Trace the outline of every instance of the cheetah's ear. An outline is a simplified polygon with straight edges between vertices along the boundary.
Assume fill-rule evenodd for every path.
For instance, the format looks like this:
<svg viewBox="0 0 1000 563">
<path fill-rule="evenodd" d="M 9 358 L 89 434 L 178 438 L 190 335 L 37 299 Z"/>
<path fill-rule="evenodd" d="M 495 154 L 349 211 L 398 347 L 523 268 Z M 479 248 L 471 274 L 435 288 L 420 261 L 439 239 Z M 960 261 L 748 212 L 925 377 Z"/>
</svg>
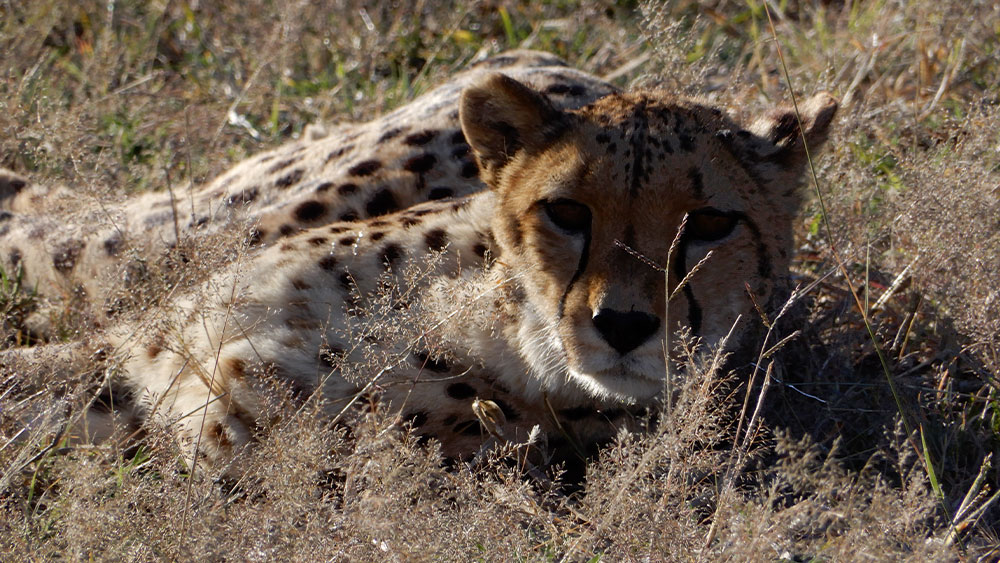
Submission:
<svg viewBox="0 0 1000 563">
<path fill-rule="evenodd" d="M 777 108 L 759 119 L 750 127 L 751 137 L 739 140 L 742 155 L 766 183 L 786 185 L 795 181 L 806 166 L 806 154 L 802 142 L 803 130 L 810 154 L 816 154 L 826 141 L 832 120 L 838 108 L 838 101 L 826 91 L 816 94 L 798 106 L 799 114 L 798 119 L 793 108 Z"/>
<path fill-rule="evenodd" d="M 478 160 L 482 179 L 491 187 L 497 186 L 499 172 L 519 151 L 536 152 L 548 145 L 565 130 L 568 122 L 567 116 L 554 107 L 545 96 L 515 80 L 499 73 L 494 73 L 463 91 L 460 106 L 460 118 L 463 131 Z"/>
</svg>

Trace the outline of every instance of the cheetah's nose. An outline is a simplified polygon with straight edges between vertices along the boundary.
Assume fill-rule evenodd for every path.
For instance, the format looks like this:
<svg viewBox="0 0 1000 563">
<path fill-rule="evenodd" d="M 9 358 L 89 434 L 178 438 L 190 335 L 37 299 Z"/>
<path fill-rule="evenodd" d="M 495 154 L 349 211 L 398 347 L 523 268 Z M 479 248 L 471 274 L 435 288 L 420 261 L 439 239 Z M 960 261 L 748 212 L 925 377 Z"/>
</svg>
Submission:
<svg viewBox="0 0 1000 563">
<path fill-rule="evenodd" d="M 600 309 L 593 317 L 593 323 L 608 344 L 622 355 L 626 354 L 644 343 L 658 330 L 660 322 L 659 317 L 643 312 L 622 312 L 611 309 Z"/>
</svg>

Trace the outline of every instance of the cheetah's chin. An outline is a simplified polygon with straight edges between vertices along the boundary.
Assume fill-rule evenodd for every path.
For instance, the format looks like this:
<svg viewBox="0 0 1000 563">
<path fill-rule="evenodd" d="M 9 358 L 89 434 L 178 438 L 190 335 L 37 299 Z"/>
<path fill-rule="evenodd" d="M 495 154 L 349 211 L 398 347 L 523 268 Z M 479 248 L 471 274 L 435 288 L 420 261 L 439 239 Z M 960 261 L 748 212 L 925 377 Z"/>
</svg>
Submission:
<svg viewBox="0 0 1000 563">
<path fill-rule="evenodd" d="M 612 400 L 632 404 L 649 402 L 663 390 L 664 374 L 662 370 L 658 372 L 651 368 L 651 362 L 635 361 L 621 361 L 617 366 L 597 371 L 583 371 L 572 368 L 568 370 L 570 378 L 591 395 L 597 398 L 605 400 Z"/>
</svg>

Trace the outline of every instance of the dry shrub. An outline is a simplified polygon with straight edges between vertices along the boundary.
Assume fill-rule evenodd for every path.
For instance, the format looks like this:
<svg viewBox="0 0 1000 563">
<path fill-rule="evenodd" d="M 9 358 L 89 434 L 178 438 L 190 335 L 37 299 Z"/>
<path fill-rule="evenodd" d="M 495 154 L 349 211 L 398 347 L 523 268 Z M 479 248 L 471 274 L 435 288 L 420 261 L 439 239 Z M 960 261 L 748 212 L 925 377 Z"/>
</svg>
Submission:
<svg viewBox="0 0 1000 563">
<path fill-rule="evenodd" d="M 302 404 L 272 393 L 257 445 L 239 457 L 240 477 L 217 483 L 201 470 L 192 473 L 179 464 L 179 451 L 168 431 L 150 426 L 139 450 L 128 454 L 108 445 L 71 447 L 43 456 L 20 471 L 6 489 L 5 543 L 16 552 L 56 557 L 143 560 L 165 559 L 316 560 L 429 559 L 585 558 L 681 560 L 723 557 L 741 560 L 864 556 L 929 560 L 953 555 L 921 462 L 899 432 L 887 438 L 893 445 L 859 473 L 842 468 L 837 450 L 827 451 L 806 439 L 793 440 L 778 432 L 770 455 L 766 433 L 751 449 L 753 473 L 741 475 L 731 446 L 735 412 L 730 379 L 712 357 L 689 352 L 684 369 L 675 371 L 673 403 L 661 406 L 655 430 L 645 434 L 623 434 L 590 464 L 585 484 L 570 495 L 559 483 L 559 467 L 548 469 L 549 479 L 529 476 L 517 453 L 500 449 L 475 464 L 444 465 L 434 445 L 423 445 L 394 419 L 361 408 L 333 423 L 314 400 Z M 19 442 L 16 449 L 31 455 L 46 442 Z M 898 481 L 887 480 L 879 462 L 894 466 Z M 33 396 L 31 405 L 51 405 L 50 397 Z"/>
<path fill-rule="evenodd" d="M 649 433 L 621 436 L 590 463 L 585 483 L 560 483 L 556 466 L 543 478 L 528 469 L 518 451 L 502 448 L 474 464 L 444 465 L 432 443 L 424 446 L 387 414 L 355 409 L 334 422 L 312 401 L 300 404 L 275 391 L 256 446 L 241 456 L 239 478 L 220 482 L 184 466 L 170 432 L 150 425 L 138 441 L 127 424 L 100 446 L 54 441 L 93 398 L 108 367 L 84 354 L 79 365 L 36 358 L 28 369 L 0 371 L 0 542 L 5 553 L 42 559 L 421 560 L 517 559 L 607 560 L 952 560 L 996 557 L 997 509 L 964 523 L 958 541 L 949 545 L 950 521 L 997 438 L 997 112 L 999 15 L 991 2 L 769 2 L 795 93 L 829 88 L 844 100 L 839 126 L 817 166 L 832 232 L 824 229 L 817 200 L 805 209 L 795 276 L 811 297 L 778 324 L 785 335 L 798 329 L 770 383 L 761 432 L 745 451 L 733 447 L 746 366 L 733 377 L 691 353 Z M 634 15 L 624 3 L 497 4 L 245 3 L 114 3 L 41 1 L 0 6 L 0 77 L 0 164 L 102 201 L 136 190 L 202 182 L 238 159 L 299 134 L 307 121 L 363 118 L 398 105 L 461 66 L 478 52 L 515 44 L 557 51 L 584 69 L 735 104 L 747 117 L 790 96 L 762 6 L 728 1 L 647 3 Z M 187 249 L 198 268 L 153 263 L 135 303 L 150 303 L 194 283 L 238 246 L 215 242 Z M 427 323 L 391 307 L 406 291 L 396 287 L 371 303 L 369 324 L 356 327 L 359 343 L 367 335 L 408 343 Z M 869 317 L 904 401 L 897 407 L 837 260 L 871 304 L 891 293 Z M 32 305 L 6 291 L 0 295 L 6 322 Z M 376 355 L 350 372 L 361 380 L 393 359 Z M 974 504 L 980 507 L 994 493 L 999 474 L 993 468 Z M 923 440 L 945 497 L 937 498 L 923 452 Z M 909 433 L 898 420 L 920 423 Z M 761 387 L 749 390 L 753 406 Z"/>
<path fill-rule="evenodd" d="M 899 265 L 908 260 L 913 261 L 912 275 L 921 288 L 932 296 L 955 328 L 971 340 L 973 352 L 985 361 L 995 384 L 1000 381 L 1000 269 L 1000 134 L 996 126 L 1000 121 L 1000 108 L 992 105 L 981 109 L 973 108 L 968 116 L 960 119 L 953 118 L 939 128 L 937 145 L 915 154 L 904 155 L 900 165 L 903 188 L 893 206 L 895 215 L 892 227 Z"/>
</svg>

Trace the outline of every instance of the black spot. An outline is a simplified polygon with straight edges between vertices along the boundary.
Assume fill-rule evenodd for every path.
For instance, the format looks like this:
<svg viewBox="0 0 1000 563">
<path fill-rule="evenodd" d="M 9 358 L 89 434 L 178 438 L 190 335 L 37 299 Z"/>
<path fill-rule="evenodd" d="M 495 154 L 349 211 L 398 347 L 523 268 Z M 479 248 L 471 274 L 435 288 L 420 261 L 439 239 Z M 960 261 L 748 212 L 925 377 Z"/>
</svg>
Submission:
<svg viewBox="0 0 1000 563">
<path fill-rule="evenodd" d="M 506 418 L 508 422 L 514 422 L 518 420 L 520 416 L 519 413 L 505 402 L 500 399 L 494 398 L 493 401 L 501 410 Z"/>
<path fill-rule="evenodd" d="M 345 196 L 355 193 L 358 189 L 357 184 L 351 183 L 347 183 L 338 187 L 337 190 L 338 194 Z"/>
<path fill-rule="evenodd" d="M 354 245 L 357 241 L 357 237 L 353 236 L 354 235 L 351 235 L 340 238 L 337 243 L 344 246 L 349 246 Z"/>
<path fill-rule="evenodd" d="M 700 199 L 704 197 L 703 179 L 699 169 L 693 167 L 688 172 L 688 177 L 691 183 L 694 197 Z"/>
<path fill-rule="evenodd" d="M 294 164 L 298 160 L 293 158 L 278 162 L 278 163 L 270 167 L 266 172 L 270 174 L 276 173 Z"/>
<path fill-rule="evenodd" d="M 359 220 L 359 215 L 357 211 L 350 210 L 342 214 L 338 218 L 339 221 L 347 222 L 351 222 Z"/>
<path fill-rule="evenodd" d="M 314 246 L 321 246 L 326 245 L 328 241 L 325 237 L 321 237 L 313 237 L 308 239 L 308 243 Z"/>
<path fill-rule="evenodd" d="M 433 200 L 442 199 L 454 196 L 454 192 L 451 188 L 443 187 L 435 187 L 430 190 L 427 196 L 429 200 Z"/>
<path fill-rule="evenodd" d="M 463 400 L 475 396 L 476 392 L 473 387 L 465 383 L 453 383 L 446 388 L 446 392 L 450 398 L 458 400 Z"/>
<path fill-rule="evenodd" d="M 295 209 L 294 214 L 297 219 L 304 222 L 317 220 L 325 215 L 327 211 L 327 207 L 324 203 L 314 200 L 309 200 L 301 204 Z"/>
<path fill-rule="evenodd" d="M 105 253 L 109 256 L 115 256 L 120 252 L 123 242 L 121 235 L 116 233 L 104 241 L 103 246 Z"/>
<path fill-rule="evenodd" d="M 566 84 L 552 84 L 544 89 L 544 93 L 549 94 L 564 94 L 570 91 L 570 86 Z"/>
<path fill-rule="evenodd" d="M 382 163 L 377 160 L 366 160 L 351 167 L 348 171 L 349 174 L 361 177 L 368 176 L 374 173 L 382 167 Z"/>
<path fill-rule="evenodd" d="M 419 368 L 438 373 L 446 373 L 450 371 L 449 365 L 441 359 L 433 359 L 425 352 L 412 352 L 412 359 Z"/>
<path fill-rule="evenodd" d="M 328 232 L 331 234 L 339 234 L 347 231 L 350 230 L 348 227 L 337 225 L 330 227 Z"/>
<path fill-rule="evenodd" d="M 369 216 L 378 216 L 387 214 L 398 209 L 398 204 L 392 192 L 388 189 L 380 189 L 366 205 L 366 210 Z"/>
<path fill-rule="evenodd" d="M 333 183 L 329 182 L 323 182 L 315 188 L 315 193 L 323 193 L 327 191 L 332 187 L 333 187 Z"/>
<path fill-rule="evenodd" d="M 469 436 L 478 436 L 484 433 L 481 424 L 476 420 L 471 420 L 467 421 L 464 421 L 454 426 L 453 431 L 458 434 Z"/>
<path fill-rule="evenodd" d="M 328 163 L 333 160 L 341 157 L 345 154 L 353 149 L 355 145 L 346 145 L 331 152 L 327 157 L 325 163 Z"/>
<path fill-rule="evenodd" d="M 0 222 L 10 220 L 13 216 L 12 212 L 3 210 L 5 211 L 0 211 Z"/>
<path fill-rule="evenodd" d="M 613 154 L 617 151 L 617 147 L 616 143 L 612 142 L 607 145 L 606 150 L 607 154 Z"/>
<path fill-rule="evenodd" d="M 430 170 L 435 164 L 437 160 L 433 154 L 429 153 L 425 153 L 420 155 L 412 157 L 404 163 L 404 169 L 414 173 L 424 173 Z"/>
<path fill-rule="evenodd" d="M 473 248 L 473 252 L 481 258 L 485 259 L 486 255 L 488 251 L 488 246 L 483 243 L 477 243 Z"/>
<path fill-rule="evenodd" d="M 415 217 L 411 217 L 407 216 L 402 218 L 400 222 L 404 228 L 409 228 L 413 226 L 418 225 L 422 222 L 419 218 Z"/>
<path fill-rule="evenodd" d="M 465 178 L 470 178 L 478 176 L 479 172 L 478 165 L 473 161 L 468 161 L 463 164 L 461 171 L 461 176 Z"/>
<path fill-rule="evenodd" d="M 415 412 L 404 415 L 404 418 L 407 419 L 414 428 L 419 427 L 425 425 L 429 418 L 428 413 L 421 411 Z"/>
<path fill-rule="evenodd" d="M 462 145 L 458 145 L 452 149 L 451 155 L 454 159 L 458 160 L 462 160 L 469 154 L 470 148 L 466 143 Z"/>
<path fill-rule="evenodd" d="M 681 150 L 688 152 L 692 152 L 695 148 L 694 138 L 689 135 L 681 133 L 683 134 L 678 135 Z"/>
<path fill-rule="evenodd" d="M 239 193 L 233 194 L 226 199 L 225 204 L 230 207 L 237 205 L 246 204 L 255 200 L 259 192 L 259 188 L 255 186 L 248 189 L 241 190 Z"/>
<path fill-rule="evenodd" d="M 326 255 L 318 261 L 317 265 L 323 270 L 327 271 L 331 271 L 335 269 L 338 263 L 336 257 L 332 255 Z"/>
<path fill-rule="evenodd" d="M 57 247 L 53 255 L 53 264 L 56 269 L 61 272 L 67 272 L 73 269 L 76 265 L 76 261 L 83 246 L 83 243 L 79 241 L 65 241 Z"/>
<path fill-rule="evenodd" d="M 463 144 L 468 145 L 467 140 L 462 130 L 459 130 L 452 134 L 451 139 L 451 144 Z"/>
<path fill-rule="evenodd" d="M 25 181 L 17 178 L 7 178 L 6 181 L 7 185 L 12 189 L 15 194 L 19 193 L 27 184 Z"/>
<path fill-rule="evenodd" d="M 16 248 L 12 248 L 9 253 L 9 261 L 11 262 L 12 266 L 16 267 L 21 264 L 22 260 L 22 254 L 20 250 Z"/>
<path fill-rule="evenodd" d="M 403 143 L 413 146 L 422 146 L 434 139 L 438 132 L 435 130 L 425 130 L 415 133 L 413 133 L 404 138 Z"/>
<path fill-rule="evenodd" d="M 299 168 L 274 181 L 275 186 L 279 188 L 287 188 L 294 184 L 298 183 L 304 175 L 304 169 Z"/>
<path fill-rule="evenodd" d="M 377 219 L 370 222 L 369 223 L 369 227 L 377 228 L 378 227 L 382 227 L 391 224 L 391 222 L 383 219 Z"/>
<path fill-rule="evenodd" d="M 306 290 L 311 289 L 312 286 L 303 280 L 298 278 L 296 278 L 291 280 L 291 284 L 295 289 L 300 290 Z"/>
<path fill-rule="evenodd" d="M 299 231 L 299 228 L 296 227 L 289 224 L 284 224 L 279 227 L 279 235 L 283 237 L 291 235 Z"/>
<path fill-rule="evenodd" d="M 425 243 L 430 250 L 437 251 L 443 250 L 448 245 L 448 236 L 446 231 L 442 229 L 435 229 L 428 232 L 425 236 Z"/>
<path fill-rule="evenodd" d="M 382 143 L 390 140 L 398 136 L 407 129 L 403 127 L 397 127 L 386 131 L 379 138 L 377 142 Z"/>
<path fill-rule="evenodd" d="M 583 406 L 582 406 L 559 410 L 559 414 L 568 421 L 578 421 L 596 414 L 593 408 Z"/>
<path fill-rule="evenodd" d="M 605 144 L 609 142 L 610 138 L 608 134 L 604 133 L 598 133 L 595 138 L 597 142 L 601 144 Z"/>
<path fill-rule="evenodd" d="M 382 249 L 380 253 L 383 265 L 388 269 L 392 267 L 399 259 L 403 254 L 402 248 L 397 244 L 393 243 L 389 243 Z"/>
<path fill-rule="evenodd" d="M 376 231 L 370 233 L 369 237 L 371 241 L 376 242 L 380 241 L 381 239 L 385 237 L 386 233 L 382 231 Z"/>
<path fill-rule="evenodd" d="M 587 92 L 584 86 L 578 85 L 572 85 L 569 90 L 569 95 L 575 97 L 581 96 Z"/>
<path fill-rule="evenodd" d="M 257 228 L 250 228 L 248 232 L 247 239 L 247 244 L 251 246 L 257 245 L 264 237 L 267 231 L 263 231 Z"/>
</svg>

